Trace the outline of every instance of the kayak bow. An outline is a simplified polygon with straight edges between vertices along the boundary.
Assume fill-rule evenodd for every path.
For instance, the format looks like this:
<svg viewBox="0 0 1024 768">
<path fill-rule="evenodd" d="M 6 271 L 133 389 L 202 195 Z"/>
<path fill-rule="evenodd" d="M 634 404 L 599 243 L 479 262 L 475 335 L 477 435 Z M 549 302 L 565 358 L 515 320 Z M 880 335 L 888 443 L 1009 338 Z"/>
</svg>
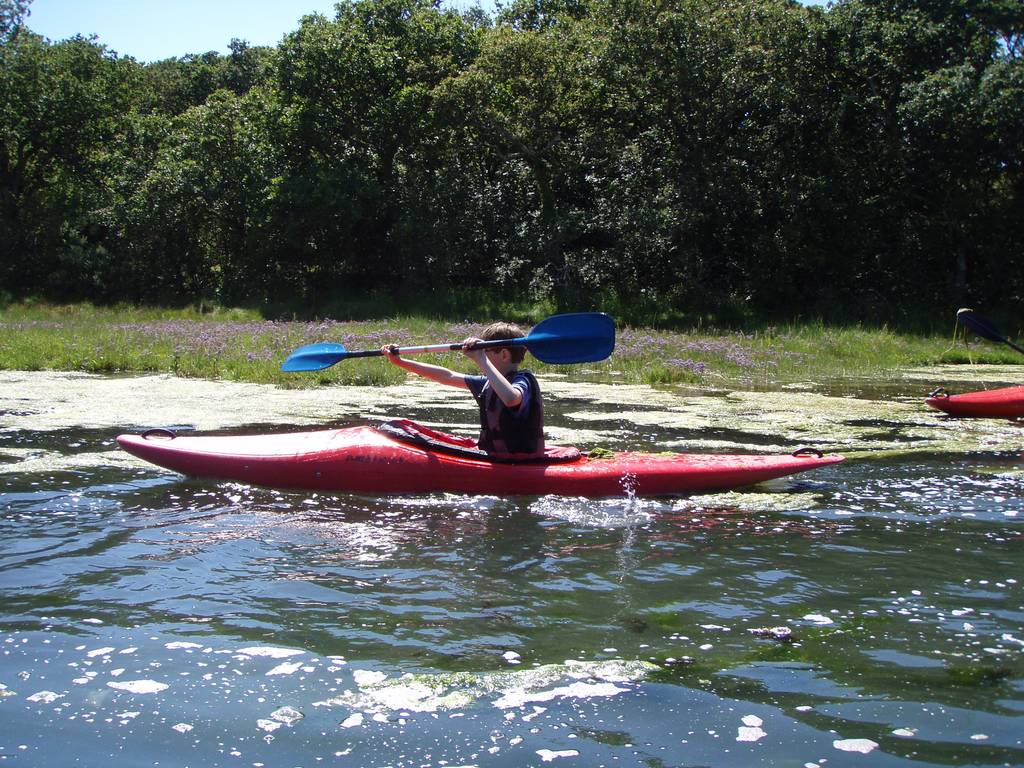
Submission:
<svg viewBox="0 0 1024 768">
<path fill-rule="evenodd" d="M 931 407 L 951 415 L 961 417 L 1011 419 L 1024 418 L 1024 385 L 990 390 L 951 395 L 943 388 L 935 389 L 924 402 Z"/>
</svg>

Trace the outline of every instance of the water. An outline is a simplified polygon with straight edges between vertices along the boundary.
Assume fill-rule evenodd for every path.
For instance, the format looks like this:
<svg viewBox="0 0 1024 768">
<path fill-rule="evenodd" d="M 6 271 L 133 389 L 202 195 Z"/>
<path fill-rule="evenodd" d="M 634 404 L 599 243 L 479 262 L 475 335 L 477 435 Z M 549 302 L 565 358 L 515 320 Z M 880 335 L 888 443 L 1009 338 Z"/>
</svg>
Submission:
<svg viewBox="0 0 1024 768">
<path fill-rule="evenodd" d="M 468 417 L 463 400 L 427 388 L 284 393 L 254 399 L 250 388 L 153 378 L 128 380 L 7 373 L 0 381 L 0 454 L 6 458 L 0 485 L 0 762 L 14 765 L 149 766 L 824 766 L 1024 765 L 1024 522 L 1019 426 L 998 422 L 959 422 L 923 411 L 914 385 L 846 398 L 838 385 L 774 396 L 592 387 L 547 382 L 552 432 L 575 441 L 642 448 L 783 450 L 809 442 L 852 454 L 845 464 L 736 493 L 657 500 L 427 496 L 380 498 L 288 492 L 185 479 L 122 455 L 112 441 L 122 426 L 197 425 L 206 429 L 347 419 L 348 409 L 452 424 Z"/>
</svg>

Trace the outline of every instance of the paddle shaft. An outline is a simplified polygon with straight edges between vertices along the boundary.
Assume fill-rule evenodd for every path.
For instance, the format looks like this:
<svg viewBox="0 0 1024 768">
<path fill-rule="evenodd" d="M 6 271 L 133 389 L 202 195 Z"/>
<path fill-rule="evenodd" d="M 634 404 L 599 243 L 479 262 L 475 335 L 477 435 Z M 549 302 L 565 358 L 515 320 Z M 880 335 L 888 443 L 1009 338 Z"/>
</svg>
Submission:
<svg viewBox="0 0 1024 768">
<path fill-rule="evenodd" d="M 396 355 L 451 351 L 463 350 L 463 344 L 459 343 L 437 344 L 400 347 L 396 347 L 394 351 Z M 474 349 L 522 345 L 527 345 L 527 338 L 517 338 L 515 339 L 502 339 L 478 342 L 473 345 Z M 387 354 L 379 350 L 348 351 L 344 352 L 344 359 L 380 356 Z"/>
<path fill-rule="evenodd" d="M 1004 338 L 1002 343 L 1004 343 L 1019 353 L 1024 354 L 1024 348 Z"/>
</svg>

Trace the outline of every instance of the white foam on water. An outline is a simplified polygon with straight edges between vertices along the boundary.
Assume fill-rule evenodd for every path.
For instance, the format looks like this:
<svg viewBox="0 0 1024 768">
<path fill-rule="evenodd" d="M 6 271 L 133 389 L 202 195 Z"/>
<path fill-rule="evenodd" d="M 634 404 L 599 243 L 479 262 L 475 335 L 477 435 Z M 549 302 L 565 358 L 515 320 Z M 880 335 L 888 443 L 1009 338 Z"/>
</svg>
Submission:
<svg viewBox="0 0 1024 768">
<path fill-rule="evenodd" d="M 239 650 L 238 653 L 246 656 L 255 657 L 266 657 L 278 659 L 304 654 L 306 651 L 269 646 L 255 646 L 253 647 L 247 647 Z"/>
<path fill-rule="evenodd" d="M 876 742 L 868 739 L 843 739 L 833 741 L 833 747 L 838 750 L 846 752 L 854 752 L 863 754 L 867 754 L 871 752 L 879 746 Z"/>
<path fill-rule="evenodd" d="M 388 679 L 382 673 L 356 669 L 354 676 L 360 687 L 356 693 L 350 690 L 328 700 L 315 702 L 314 706 L 339 706 L 368 713 L 395 712 L 433 713 L 463 709 L 485 699 L 493 699 L 497 707 L 512 708 L 534 701 L 548 701 L 556 698 L 610 696 L 629 690 L 613 684 L 619 682 L 632 682 L 643 678 L 657 667 L 651 663 L 616 660 L 593 662 L 570 660 L 563 664 L 546 665 L 534 668 L 478 674 L 466 673 L 450 673 L 434 675 L 415 675 L 408 673 L 394 679 Z M 566 679 L 580 682 L 565 686 Z M 456 710 L 449 716 L 460 716 Z"/>
<path fill-rule="evenodd" d="M 28 696 L 26 700 L 35 703 L 40 703 L 47 704 L 51 703 L 57 699 L 63 697 L 63 695 L 52 691 L 44 690 Z"/>
<path fill-rule="evenodd" d="M 357 685 L 361 688 L 377 684 L 383 682 L 388 676 L 384 673 L 379 671 L 358 669 L 353 671 L 353 677 Z"/>
<path fill-rule="evenodd" d="M 285 662 L 273 668 L 266 673 L 267 676 L 289 675 L 294 673 L 302 667 L 302 662 Z"/>
<path fill-rule="evenodd" d="M 278 709 L 271 713 L 270 718 L 285 725 L 291 726 L 295 723 L 304 718 L 304 714 L 300 711 L 290 706 L 286 706 Z"/>
<path fill-rule="evenodd" d="M 536 752 L 544 762 L 550 762 L 558 758 L 571 757 L 577 757 L 580 753 L 576 750 L 566 750 L 554 751 L 546 749 L 541 749 Z"/>
<path fill-rule="evenodd" d="M 597 697 L 611 697 L 627 691 L 628 689 L 620 687 L 612 683 L 586 683 L 578 682 L 570 685 L 534 693 L 523 691 L 511 692 L 501 697 L 494 702 L 494 706 L 503 709 L 518 707 L 531 702 L 547 702 L 557 698 L 576 698 L 581 699 Z"/>
<path fill-rule="evenodd" d="M 362 725 L 364 721 L 364 716 L 360 713 L 354 713 L 340 723 L 340 727 L 348 729 L 349 728 L 357 727 Z"/>
<path fill-rule="evenodd" d="M 257 719 L 257 727 L 262 730 L 268 733 L 272 733 L 284 725 L 283 723 L 274 720 L 266 719 Z"/>
<path fill-rule="evenodd" d="M 756 742 L 765 737 L 767 734 L 764 730 L 759 727 L 752 727 L 742 726 L 738 728 L 738 734 L 736 738 L 736 742 Z"/>
<path fill-rule="evenodd" d="M 151 680 L 134 680 L 136 681 L 116 682 L 108 682 L 106 686 L 116 690 L 139 694 L 149 694 L 161 692 L 169 688 L 168 684 L 158 682 Z"/>
<path fill-rule="evenodd" d="M 522 718 L 524 722 L 529 722 L 537 717 L 547 711 L 547 707 L 533 706 L 533 713 L 525 715 Z"/>
</svg>

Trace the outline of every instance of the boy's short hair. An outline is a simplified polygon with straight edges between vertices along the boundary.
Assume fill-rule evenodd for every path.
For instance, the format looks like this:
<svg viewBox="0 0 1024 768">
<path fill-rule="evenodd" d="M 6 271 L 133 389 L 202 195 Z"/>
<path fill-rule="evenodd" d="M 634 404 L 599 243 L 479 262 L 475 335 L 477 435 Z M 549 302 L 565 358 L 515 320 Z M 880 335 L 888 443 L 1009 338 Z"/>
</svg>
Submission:
<svg viewBox="0 0 1024 768">
<path fill-rule="evenodd" d="M 481 333 L 480 338 L 485 341 L 505 339 L 521 338 L 526 335 L 518 325 L 506 322 L 496 322 L 487 326 Z M 517 345 L 495 348 L 500 349 L 509 349 L 512 362 L 517 364 L 522 362 L 525 357 L 526 351 L 525 346 Z"/>
</svg>

